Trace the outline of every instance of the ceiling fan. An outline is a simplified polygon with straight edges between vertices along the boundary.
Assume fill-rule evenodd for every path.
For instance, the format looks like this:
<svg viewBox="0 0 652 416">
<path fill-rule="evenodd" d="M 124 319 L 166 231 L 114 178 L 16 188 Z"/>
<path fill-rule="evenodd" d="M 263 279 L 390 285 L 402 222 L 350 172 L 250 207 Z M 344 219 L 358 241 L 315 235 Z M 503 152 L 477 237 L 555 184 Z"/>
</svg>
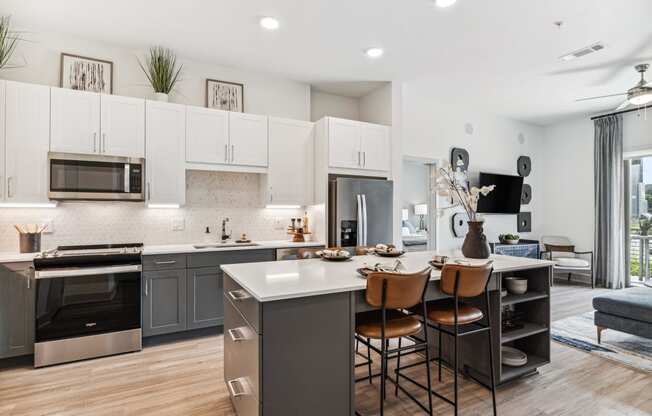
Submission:
<svg viewBox="0 0 652 416">
<path fill-rule="evenodd" d="M 652 102 L 652 83 L 648 83 L 645 79 L 645 73 L 649 68 L 650 64 L 639 64 L 634 67 L 637 72 L 641 74 L 641 80 L 633 87 L 624 93 L 578 99 L 575 101 L 582 101 L 613 97 L 626 95 L 627 99 L 616 108 L 616 111 L 622 110 L 631 105 L 638 106 L 642 106 Z"/>
</svg>

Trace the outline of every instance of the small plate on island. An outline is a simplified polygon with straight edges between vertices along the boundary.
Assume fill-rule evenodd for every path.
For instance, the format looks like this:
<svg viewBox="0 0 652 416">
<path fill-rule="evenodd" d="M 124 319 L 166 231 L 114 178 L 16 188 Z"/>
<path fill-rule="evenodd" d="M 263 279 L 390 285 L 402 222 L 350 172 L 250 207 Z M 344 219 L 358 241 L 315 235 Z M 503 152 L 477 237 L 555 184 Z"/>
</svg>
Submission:
<svg viewBox="0 0 652 416">
<path fill-rule="evenodd" d="M 351 255 L 348 251 L 340 249 L 325 249 L 314 253 L 324 260 L 329 261 L 346 261 L 351 260 Z"/>
</svg>

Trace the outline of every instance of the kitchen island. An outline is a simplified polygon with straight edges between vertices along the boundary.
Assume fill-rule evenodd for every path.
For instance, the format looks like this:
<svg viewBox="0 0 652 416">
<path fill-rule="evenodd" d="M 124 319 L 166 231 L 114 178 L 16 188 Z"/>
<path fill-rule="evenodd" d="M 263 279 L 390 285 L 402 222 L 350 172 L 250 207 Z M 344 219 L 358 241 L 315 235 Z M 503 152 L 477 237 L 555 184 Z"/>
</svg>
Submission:
<svg viewBox="0 0 652 416">
<path fill-rule="evenodd" d="M 378 263 L 391 264 L 393 260 L 369 255 L 355 257 L 345 262 L 327 262 L 320 259 L 223 265 L 225 306 L 224 335 L 224 376 L 235 408 L 239 416 L 258 415 L 270 416 L 294 414 L 329 415 L 353 415 L 355 408 L 354 368 L 355 364 L 355 313 L 370 309 L 364 300 L 365 280 L 355 271 L 362 266 Z M 496 382 L 500 384 L 531 374 L 550 361 L 550 290 L 551 262 L 532 259 L 493 255 L 494 272 L 488 286 L 494 326 L 492 345 L 497 371 Z M 484 382 L 488 383 L 489 365 L 485 334 L 466 336 L 461 345 L 461 370 Z M 522 367 L 501 366 L 501 345 L 515 346 L 528 354 L 528 364 Z M 425 269 L 435 252 L 407 253 L 400 258 L 404 272 L 414 272 Z M 501 297 L 502 280 L 506 275 L 528 278 L 528 293 Z M 510 331 L 503 332 L 500 318 L 503 308 L 508 308 L 520 315 L 520 324 Z M 439 289 L 440 271 L 433 269 L 426 296 L 427 301 L 446 297 Z M 444 351 L 451 351 L 444 342 Z"/>
</svg>

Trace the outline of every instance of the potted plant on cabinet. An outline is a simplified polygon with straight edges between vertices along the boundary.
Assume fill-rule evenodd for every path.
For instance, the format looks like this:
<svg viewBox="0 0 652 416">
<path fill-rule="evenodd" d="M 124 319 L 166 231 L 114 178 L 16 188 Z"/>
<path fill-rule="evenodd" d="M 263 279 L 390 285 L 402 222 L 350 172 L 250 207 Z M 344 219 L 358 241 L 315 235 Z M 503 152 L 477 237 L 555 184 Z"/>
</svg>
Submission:
<svg viewBox="0 0 652 416">
<path fill-rule="evenodd" d="M 490 248 L 483 230 L 484 221 L 478 216 L 477 211 L 478 201 L 481 195 L 485 196 L 495 189 L 495 185 L 485 186 L 480 188 L 474 187 L 469 187 L 467 179 L 467 173 L 459 168 L 454 171 L 449 164 L 445 163 L 437 172 L 436 179 L 436 191 L 439 196 L 447 197 L 452 201 L 452 205 L 445 208 L 451 208 L 460 206 L 465 210 L 468 217 L 468 223 L 469 229 L 464 241 L 462 248 L 462 252 L 465 257 L 471 258 L 484 259 L 489 258 L 490 252 Z"/>
<path fill-rule="evenodd" d="M 163 101 L 167 102 L 170 94 L 178 81 L 183 65 L 177 66 L 176 55 L 170 49 L 158 46 L 150 48 L 150 49 L 144 65 L 139 59 L 139 64 L 149 81 L 154 90 L 157 101 Z"/>
<path fill-rule="evenodd" d="M 9 62 L 12 57 L 20 39 L 20 37 L 15 32 L 10 29 L 11 24 L 11 20 L 10 16 L 2 16 L 0 19 L 0 69 L 9 68 Z"/>
</svg>

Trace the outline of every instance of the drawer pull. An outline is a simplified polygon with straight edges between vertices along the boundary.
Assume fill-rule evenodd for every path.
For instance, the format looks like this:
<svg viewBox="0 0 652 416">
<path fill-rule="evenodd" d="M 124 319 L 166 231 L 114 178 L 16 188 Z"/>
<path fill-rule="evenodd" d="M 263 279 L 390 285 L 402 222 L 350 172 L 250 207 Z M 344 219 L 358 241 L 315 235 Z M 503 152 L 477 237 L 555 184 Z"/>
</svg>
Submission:
<svg viewBox="0 0 652 416">
<path fill-rule="evenodd" d="M 246 291 L 242 290 L 234 290 L 228 292 L 229 297 L 234 301 L 242 301 L 251 298 L 251 297 Z"/>
<path fill-rule="evenodd" d="M 227 380 L 227 385 L 230 391 L 232 397 L 237 398 L 237 397 L 246 396 L 247 392 L 243 385 L 243 384 L 240 379 L 236 379 L 228 381 Z M 239 387 L 239 389 L 236 389 L 235 385 L 237 384 Z"/>
<path fill-rule="evenodd" d="M 158 265 L 166 265 L 175 264 L 176 262 L 176 260 L 171 260 L 167 261 L 155 261 L 155 264 Z"/>
<path fill-rule="evenodd" d="M 236 328 L 237 329 L 229 329 L 228 332 L 233 342 L 239 342 L 246 341 L 247 337 L 242 333 L 240 329 Z"/>
</svg>

